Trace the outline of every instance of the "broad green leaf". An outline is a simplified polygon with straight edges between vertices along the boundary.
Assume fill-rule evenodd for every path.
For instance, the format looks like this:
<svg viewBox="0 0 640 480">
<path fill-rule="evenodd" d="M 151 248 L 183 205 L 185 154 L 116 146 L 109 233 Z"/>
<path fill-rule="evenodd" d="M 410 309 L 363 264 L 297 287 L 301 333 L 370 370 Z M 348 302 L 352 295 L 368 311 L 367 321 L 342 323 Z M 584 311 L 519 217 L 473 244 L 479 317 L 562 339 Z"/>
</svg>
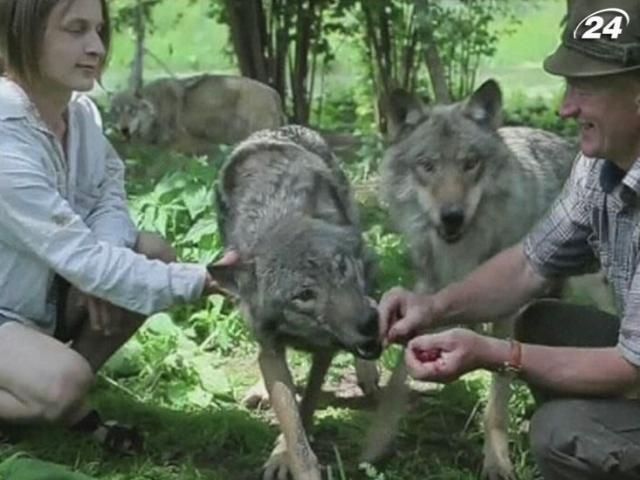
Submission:
<svg viewBox="0 0 640 480">
<path fill-rule="evenodd" d="M 153 315 L 146 320 L 143 328 L 157 335 L 176 335 L 181 333 L 181 329 L 174 323 L 172 317 L 168 313 L 162 312 Z"/>
<path fill-rule="evenodd" d="M 217 224 L 214 218 L 208 218 L 204 217 L 197 221 L 189 230 L 186 235 L 182 238 L 180 243 L 194 243 L 198 244 L 206 236 L 216 235 L 218 232 Z"/>
<path fill-rule="evenodd" d="M 208 189 L 203 186 L 201 186 L 192 191 L 186 190 L 181 196 L 182 199 L 188 211 L 191 218 L 194 219 L 212 205 L 211 195 Z"/>
</svg>

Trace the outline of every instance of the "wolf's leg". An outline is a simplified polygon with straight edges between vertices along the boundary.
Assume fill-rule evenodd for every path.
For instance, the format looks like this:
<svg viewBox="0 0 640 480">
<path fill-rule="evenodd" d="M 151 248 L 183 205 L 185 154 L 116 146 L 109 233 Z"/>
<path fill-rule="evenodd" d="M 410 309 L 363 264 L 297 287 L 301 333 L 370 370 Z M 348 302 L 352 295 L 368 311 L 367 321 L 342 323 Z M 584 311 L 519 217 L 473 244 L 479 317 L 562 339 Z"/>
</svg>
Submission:
<svg viewBox="0 0 640 480">
<path fill-rule="evenodd" d="M 320 390 L 328 368 L 330 366 L 333 354 L 326 354 L 322 353 L 313 357 L 313 362 L 305 392 L 309 392 L 317 388 L 316 397 Z M 263 379 L 261 379 L 247 391 L 241 402 L 247 409 L 270 408 L 270 401 L 268 392 Z M 301 410 L 304 420 L 305 400 L 309 393 L 305 393 L 305 397 L 302 401 Z M 311 413 L 315 410 L 315 399 Z M 320 381 L 320 385 L 315 386 L 316 381 Z M 307 423 L 304 428 L 307 428 Z"/>
<path fill-rule="evenodd" d="M 379 371 L 375 361 L 361 359 L 356 357 L 355 359 L 355 366 L 357 381 L 360 388 L 366 396 L 376 396 L 380 390 L 379 385 Z"/>
<path fill-rule="evenodd" d="M 492 380 L 488 401 L 484 415 L 484 447 L 483 476 L 490 480 L 515 480 L 515 474 L 513 466 L 509 457 L 509 439 L 508 435 L 509 417 L 508 405 L 511 394 L 511 383 L 509 378 L 503 374 L 493 373 Z M 492 327 L 495 335 L 503 338 L 513 335 L 513 319 L 494 323 Z"/>
<path fill-rule="evenodd" d="M 265 383 L 270 395 L 272 405 L 280 424 L 281 434 L 276 441 L 276 445 L 264 467 L 263 480 L 286 480 L 289 473 L 293 476 L 294 480 L 321 480 L 320 471 L 317 459 L 309 445 L 295 398 L 295 390 L 291 374 L 287 365 L 284 350 L 273 350 L 261 349 L 259 356 L 259 363 Z"/>
<path fill-rule="evenodd" d="M 302 422 L 306 432 L 308 433 L 313 423 L 313 415 L 317 407 L 320 392 L 327 372 L 333 358 L 333 352 L 320 352 L 313 354 L 312 365 L 308 380 L 300 406 L 300 411 Z"/>
<path fill-rule="evenodd" d="M 365 445 L 360 457 L 360 461 L 372 463 L 380 459 L 388 452 L 397 432 L 399 423 L 406 410 L 409 396 L 409 390 L 406 382 L 407 374 L 403 354 L 397 364 L 387 385 L 382 392 L 377 410 L 374 417 L 372 425 L 367 434 Z"/>
</svg>

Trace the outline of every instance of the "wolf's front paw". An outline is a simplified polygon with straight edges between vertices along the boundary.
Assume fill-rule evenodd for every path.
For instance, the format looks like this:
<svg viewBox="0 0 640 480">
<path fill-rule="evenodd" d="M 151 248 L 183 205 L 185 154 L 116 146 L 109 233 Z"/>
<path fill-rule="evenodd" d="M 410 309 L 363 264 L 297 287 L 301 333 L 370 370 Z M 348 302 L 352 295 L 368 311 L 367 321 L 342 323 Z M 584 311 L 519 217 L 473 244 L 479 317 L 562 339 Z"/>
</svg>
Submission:
<svg viewBox="0 0 640 480">
<path fill-rule="evenodd" d="M 264 466 L 262 480 L 288 480 L 294 477 L 289 467 L 286 451 L 276 452 L 274 451 Z"/>
<path fill-rule="evenodd" d="M 261 410 L 265 410 L 270 408 L 270 401 L 268 393 L 263 381 L 259 381 L 248 390 L 241 401 L 242 405 L 249 409 L 254 410 L 260 409 Z"/>
<path fill-rule="evenodd" d="M 360 454 L 359 459 L 359 463 L 368 463 L 374 465 L 387 459 L 394 453 L 394 441 L 395 435 L 389 432 L 390 430 L 384 431 L 374 427 L 368 434 L 364 444 L 364 447 Z"/>
<path fill-rule="evenodd" d="M 321 470 L 319 465 L 316 465 L 312 468 L 296 476 L 289 465 L 287 451 L 276 454 L 272 454 L 271 456 L 264 466 L 262 480 L 321 480 Z"/>
<path fill-rule="evenodd" d="M 503 455 L 498 454 L 498 452 L 494 452 L 485 454 L 483 465 L 482 477 L 487 480 L 517 480 L 514 470 L 514 468 L 507 454 Z"/>
<path fill-rule="evenodd" d="M 516 478 L 513 465 L 509 457 L 508 437 L 506 431 L 502 429 L 496 428 L 485 431 L 485 441 L 483 450 L 484 456 L 482 477 L 488 480 L 516 480 Z"/>
<path fill-rule="evenodd" d="M 276 445 L 272 452 L 270 457 L 265 464 L 263 470 L 262 480 L 321 480 L 321 469 L 316 457 L 313 453 L 302 458 L 297 463 L 297 471 L 291 464 L 284 437 L 281 434 L 276 441 Z"/>
</svg>

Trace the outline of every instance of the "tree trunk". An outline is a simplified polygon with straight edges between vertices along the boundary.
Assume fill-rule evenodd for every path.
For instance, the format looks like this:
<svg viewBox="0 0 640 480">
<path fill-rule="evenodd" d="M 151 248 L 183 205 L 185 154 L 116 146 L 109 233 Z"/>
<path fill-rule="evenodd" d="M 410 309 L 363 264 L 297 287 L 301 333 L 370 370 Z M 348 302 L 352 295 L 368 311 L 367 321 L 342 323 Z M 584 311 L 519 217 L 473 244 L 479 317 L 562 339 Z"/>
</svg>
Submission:
<svg viewBox="0 0 640 480">
<path fill-rule="evenodd" d="M 270 34 L 274 43 L 274 53 L 270 65 L 272 70 L 273 86 L 280 93 L 283 103 L 287 97 L 286 73 L 287 65 L 287 54 L 290 44 L 289 31 L 291 26 L 292 16 L 286 13 L 286 4 L 282 4 L 282 0 L 274 0 L 271 23 L 272 27 Z"/>
<path fill-rule="evenodd" d="M 451 103 L 451 97 L 444 67 L 440 57 L 438 49 L 434 42 L 431 42 L 425 49 L 425 59 L 427 68 L 434 93 L 436 103 Z"/>
<path fill-rule="evenodd" d="M 259 24 L 265 20 L 262 10 L 261 0 L 225 0 L 226 9 L 228 17 L 232 43 L 238 62 L 241 75 L 269 84 L 271 83 L 267 73 L 266 59 L 264 54 L 266 47 L 261 36 L 261 32 L 265 32 L 265 26 Z"/>
<path fill-rule="evenodd" d="M 314 84 L 309 78 L 315 71 L 313 65 L 316 60 L 311 58 L 312 50 L 322 32 L 321 20 L 323 8 L 331 3 L 318 0 L 224 0 L 225 9 L 230 30 L 231 40 L 238 62 L 241 74 L 270 85 L 280 94 L 285 107 L 291 102 L 292 113 L 288 116 L 298 123 L 304 124 L 308 123 Z M 291 95 L 287 96 L 287 79 L 291 89 Z"/>
<path fill-rule="evenodd" d="M 134 31 L 135 37 L 135 46 L 134 57 L 131 64 L 131 70 L 129 80 L 129 89 L 135 92 L 139 92 L 143 86 L 144 56 L 145 46 L 144 48 L 145 38 L 145 15 L 143 6 L 141 0 L 138 0 L 135 13 Z"/>
<path fill-rule="evenodd" d="M 294 57 L 293 62 L 290 81 L 292 90 L 293 104 L 293 111 L 294 121 L 300 124 L 304 124 L 308 123 L 309 115 L 309 99 L 307 95 L 307 88 L 306 83 L 308 78 L 310 45 L 311 45 L 312 28 L 315 20 L 315 0 L 298 0 L 297 13 L 297 22 Z"/>
</svg>

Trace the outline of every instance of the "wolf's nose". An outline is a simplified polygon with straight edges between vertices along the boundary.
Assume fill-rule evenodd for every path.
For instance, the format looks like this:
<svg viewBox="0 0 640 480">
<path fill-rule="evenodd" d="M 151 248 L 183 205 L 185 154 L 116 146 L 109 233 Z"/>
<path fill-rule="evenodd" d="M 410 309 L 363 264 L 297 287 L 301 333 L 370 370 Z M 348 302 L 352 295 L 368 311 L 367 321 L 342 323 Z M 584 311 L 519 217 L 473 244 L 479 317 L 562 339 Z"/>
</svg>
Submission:
<svg viewBox="0 0 640 480">
<path fill-rule="evenodd" d="M 382 343 L 376 340 L 371 340 L 361 344 L 356 347 L 355 353 L 360 357 L 367 360 L 377 359 L 382 353 Z"/>
<path fill-rule="evenodd" d="M 455 206 L 443 208 L 440 213 L 441 221 L 443 225 L 447 231 L 455 231 L 459 230 L 462 226 L 464 222 L 464 211 L 461 207 Z"/>
<path fill-rule="evenodd" d="M 377 338 L 379 334 L 379 326 L 378 313 L 377 309 L 371 308 L 368 312 L 366 318 L 364 322 L 360 324 L 358 330 L 360 334 L 367 338 Z"/>
</svg>

